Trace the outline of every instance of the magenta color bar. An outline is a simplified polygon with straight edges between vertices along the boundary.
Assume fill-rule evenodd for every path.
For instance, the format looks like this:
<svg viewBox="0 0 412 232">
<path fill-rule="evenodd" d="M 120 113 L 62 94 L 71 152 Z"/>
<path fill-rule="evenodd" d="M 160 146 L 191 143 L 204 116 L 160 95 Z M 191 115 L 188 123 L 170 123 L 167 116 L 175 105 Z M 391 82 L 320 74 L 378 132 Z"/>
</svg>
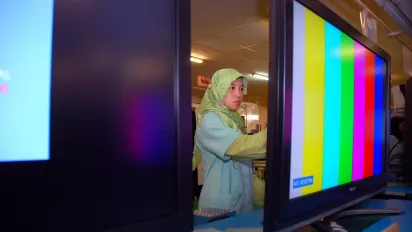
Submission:
<svg viewBox="0 0 412 232">
<path fill-rule="evenodd" d="M 355 54 L 354 71 L 355 75 L 354 84 L 354 138 L 353 148 L 352 175 L 352 182 L 364 178 L 364 173 L 363 171 L 364 167 L 364 145 L 365 123 L 365 92 L 366 88 L 365 65 L 365 59 L 366 49 L 361 45 L 355 41 Z"/>
</svg>

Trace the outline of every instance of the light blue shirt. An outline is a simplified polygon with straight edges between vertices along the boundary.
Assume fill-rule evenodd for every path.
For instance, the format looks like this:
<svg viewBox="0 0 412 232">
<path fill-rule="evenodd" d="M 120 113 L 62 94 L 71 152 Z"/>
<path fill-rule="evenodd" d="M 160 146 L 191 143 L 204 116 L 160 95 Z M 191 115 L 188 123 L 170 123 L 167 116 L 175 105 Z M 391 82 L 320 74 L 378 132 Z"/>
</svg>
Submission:
<svg viewBox="0 0 412 232">
<path fill-rule="evenodd" d="M 251 160 L 238 160 L 232 161 L 231 157 L 224 154 L 228 148 L 241 134 L 241 133 L 226 126 L 218 115 L 214 111 L 204 115 L 198 126 L 196 134 L 195 141 L 200 150 L 203 170 L 203 174 L 204 182 L 199 201 L 199 208 L 216 208 L 232 210 L 240 214 L 252 211 L 253 207 L 253 164 Z"/>
</svg>

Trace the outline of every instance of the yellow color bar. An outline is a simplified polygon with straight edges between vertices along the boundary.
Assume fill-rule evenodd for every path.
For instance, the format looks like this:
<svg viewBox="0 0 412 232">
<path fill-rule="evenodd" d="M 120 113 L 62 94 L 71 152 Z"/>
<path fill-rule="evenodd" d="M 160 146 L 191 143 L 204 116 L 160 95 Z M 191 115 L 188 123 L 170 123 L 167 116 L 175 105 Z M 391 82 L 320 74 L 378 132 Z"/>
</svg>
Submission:
<svg viewBox="0 0 412 232">
<path fill-rule="evenodd" d="M 312 193 L 322 190 L 323 149 L 324 125 L 325 84 L 325 21 L 308 9 L 305 9 L 305 19 L 306 17 L 305 30 L 306 34 L 305 41 L 305 89 L 304 130 L 303 165 L 303 177 L 313 176 L 313 184 L 302 188 L 302 195 L 306 195 Z"/>
</svg>

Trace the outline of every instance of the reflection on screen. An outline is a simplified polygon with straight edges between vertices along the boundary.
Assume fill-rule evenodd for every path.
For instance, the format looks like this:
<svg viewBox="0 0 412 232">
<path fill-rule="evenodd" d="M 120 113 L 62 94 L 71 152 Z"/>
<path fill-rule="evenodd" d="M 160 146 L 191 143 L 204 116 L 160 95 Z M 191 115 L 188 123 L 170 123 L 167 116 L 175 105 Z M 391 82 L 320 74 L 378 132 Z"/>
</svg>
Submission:
<svg viewBox="0 0 412 232">
<path fill-rule="evenodd" d="M 44 160 L 49 160 L 49 126 L 51 71 L 52 39 L 53 9 L 53 0 L 2 0 L 0 4 L 0 128 L 0 162 Z"/>
<path fill-rule="evenodd" d="M 379 174 L 383 171 L 383 165 L 385 124 L 384 119 L 384 85 L 386 65 L 385 61 L 355 41 L 347 35 L 299 3 L 294 2 L 293 80 L 291 162 L 290 199 L 299 197 Z"/>
</svg>

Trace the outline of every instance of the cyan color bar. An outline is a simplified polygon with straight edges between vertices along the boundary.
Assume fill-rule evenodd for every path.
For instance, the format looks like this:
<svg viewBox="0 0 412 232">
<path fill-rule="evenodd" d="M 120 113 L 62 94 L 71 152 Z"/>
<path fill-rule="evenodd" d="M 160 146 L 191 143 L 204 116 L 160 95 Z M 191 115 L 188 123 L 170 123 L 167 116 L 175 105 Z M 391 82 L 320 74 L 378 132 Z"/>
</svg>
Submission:
<svg viewBox="0 0 412 232">
<path fill-rule="evenodd" d="M 341 100 L 341 56 L 345 55 L 341 50 L 341 33 L 339 30 L 329 23 L 326 22 L 326 34 L 325 44 L 326 49 L 325 82 L 325 111 L 324 140 L 323 163 L 323 174 L 322 189 L 332 188 L 338 185 L 339 179 L 339 168 L 340 146 L 340 134 Z"/>
</svg>

